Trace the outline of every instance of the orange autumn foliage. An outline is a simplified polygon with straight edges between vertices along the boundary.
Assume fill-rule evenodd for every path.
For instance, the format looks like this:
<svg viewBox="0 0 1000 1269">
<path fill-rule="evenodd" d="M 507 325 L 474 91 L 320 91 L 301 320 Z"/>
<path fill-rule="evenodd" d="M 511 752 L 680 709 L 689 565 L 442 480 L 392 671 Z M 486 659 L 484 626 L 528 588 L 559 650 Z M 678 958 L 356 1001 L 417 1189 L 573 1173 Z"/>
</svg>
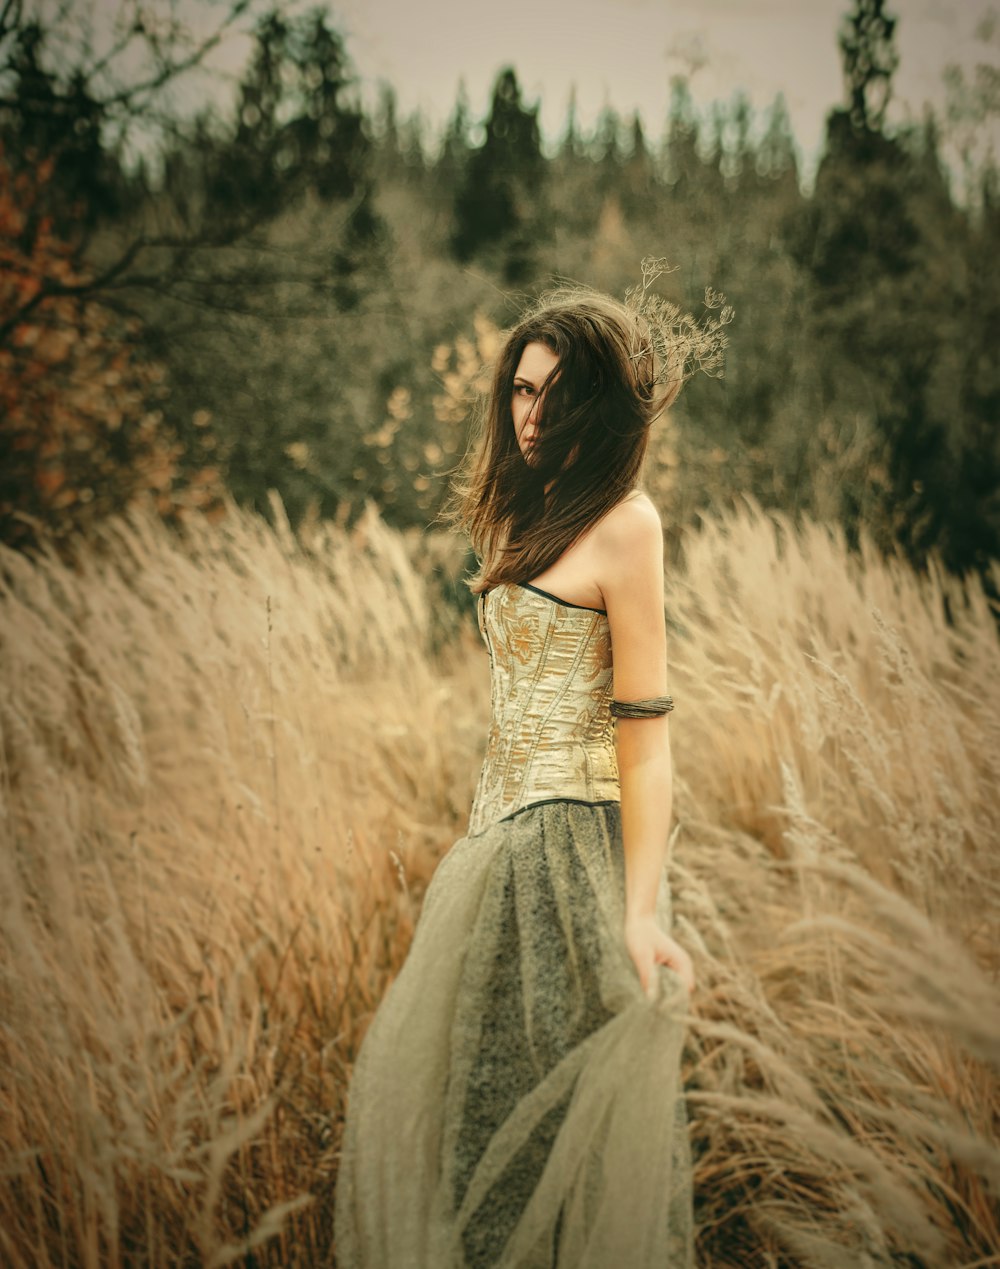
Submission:
<svg viewBox="0 0 1000 1269">
<path fill-rule="evenodd" d="M 167 396 L 165 369 L 142 352 L 138 320 L 119 315 L 88 287 L 93 278 L 39 208 L 52 174 L 51 160 L 14 173 L 0 147 L 0 541 L 17 546 L 29 545 L 43 532 L 61 539 L 143 499 L 151 499 L 159 513 L 170 518 L 188 509 L 209 510 L 218 505 L 222 492 L 221 473 L 213 466 L 194 467 L 159 405 Z"/>
</svg>

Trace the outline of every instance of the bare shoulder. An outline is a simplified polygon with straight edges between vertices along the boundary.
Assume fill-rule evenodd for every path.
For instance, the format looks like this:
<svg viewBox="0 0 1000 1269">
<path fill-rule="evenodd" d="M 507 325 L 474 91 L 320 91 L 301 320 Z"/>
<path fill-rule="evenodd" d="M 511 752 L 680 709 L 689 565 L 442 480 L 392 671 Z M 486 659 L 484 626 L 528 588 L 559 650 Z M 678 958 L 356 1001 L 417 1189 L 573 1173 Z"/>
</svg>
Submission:
<svg viewBox="0 0 1000 1269">
<path fill-rule="evenodd" d="M 619 560 L 624 553 L 662 551 L 662 526 L 659 513 L 653 502 L 645 493 L 640 492 L 619 503 L 598 522 L 593 532 L 594 546 L 601 555 L 609 555 Z"/>
<path fill-rule="evenodd" d="M 649 497 L 641 493 L 618 504 L 601 522 L 602 535 L 597 555 L 599 585 L 607 615 L 614 653 L 614 691 L 618 700 L 638 700 L 662 694 L 666 683 L 666 638 L 664 608 L 663 537 L 659 513 Z"/>
<path fill-rule="evenodd" d="M 640 493 L 619 503 L 594 527 L 593 556 L 597 583 L 609 614 L 613 610 L 634 609 L 639 597 L 646 597 L 653 608 L 662 603 L 663 536 L 659 512 L 647 495 Z"/>
</svg>

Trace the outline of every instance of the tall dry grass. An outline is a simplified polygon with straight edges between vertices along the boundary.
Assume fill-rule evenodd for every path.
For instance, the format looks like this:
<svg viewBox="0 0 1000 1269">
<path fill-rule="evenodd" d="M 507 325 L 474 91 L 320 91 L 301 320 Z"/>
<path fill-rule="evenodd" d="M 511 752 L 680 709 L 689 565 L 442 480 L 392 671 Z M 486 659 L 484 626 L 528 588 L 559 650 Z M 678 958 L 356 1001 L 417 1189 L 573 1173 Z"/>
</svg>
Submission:
<svg viewBox="0 0 1000 1269">
<path fill-rule="evenodd" d="M 470 625 L 442 615 L 424 543 L 403 538 L 368 514 L 354 530 L 316 525 L 298 536 L 232 509 L 219 526 L 190 526 L 181 540 L 141 513 L 112 525 L 77 564 L 0 556 L 0 792 L 0 1007 L 0 1260 L 15 1265 L 331 1264 L 331 1219 L 340 1123 L 351 1062 L 374 1007 L 405 954 L 428 876 L 463 825 L 481 752 L 487 702 L 486 665 Z M 999 1263 L 997 1118 L 998 652 L 995 622 L 979 589 L 864 554 L 852 559 L 835 533 L 773 520 L 750 506 L 686 539 L 684 571 L 668 579 L 678 782 L 672 863 L 676 932 L 695 952 L 699 981 L 685 1054 L 703 1265 L 985 1265 Z"/>
<path fill-rule="evenodd" d="M 797 528 L 748 504 L 741 513 L 709 522 L 686 543 L 685 570 L 669 586 L 679 783 L 674 871 L 678 931 L 702 952 L 702 989 L 693 1020 L 689 1082 L 694 1138 L 701 1148 L 697 1181 L 705 1264 L 986 1266 L 1000 1263 L 998 1111 L 1000 914 L 1000 689 L 997 626 L 980 586 L 879 558 L 865 543 L 852 558 L 839 532 L 807 523 Z"/>
</svg>

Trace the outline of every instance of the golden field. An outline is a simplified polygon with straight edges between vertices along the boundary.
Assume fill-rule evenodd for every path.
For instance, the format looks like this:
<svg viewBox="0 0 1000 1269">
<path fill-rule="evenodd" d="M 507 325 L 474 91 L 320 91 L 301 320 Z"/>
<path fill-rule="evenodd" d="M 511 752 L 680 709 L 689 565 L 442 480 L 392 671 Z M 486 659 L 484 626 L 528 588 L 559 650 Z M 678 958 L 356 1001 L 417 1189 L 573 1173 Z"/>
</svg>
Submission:
<svg viewBox="0 0 1000 1269">
<path fill-rule="evenodd" d="M 488 667 L 472 622 L 444 602 L 442 578 L 457 562 L 454 543 L 394 533 L 369 511 L 354 528 L 314 524 L 293 535 L 276 504 L 276 528 L 232 506 L 218 524 L 191 522 L 180 537 L 143 512 L 109 524 L 74 564 L 0 552 L 0 1264 L 14 1266 L 333 1265 L 332 1214 L 340 1129 L 351 1064 L 374 1008 L 404 957 L 434 864 L 463 831 L 485 736 Z M 996 620 L 979 586 L 847 548 L 835 530 L 765 515 L 751 504 L 683 535 L 683 563 L 667 577 L 676 787 L 671 862 L 676 936 L 692 950 L 698 977 L 684 1052 L 702 1266 L 900 1266 L 975 1269 L 1000 1264 L 998 1085 L 1000 1050 L 1000 655 Z"/>
</svg>

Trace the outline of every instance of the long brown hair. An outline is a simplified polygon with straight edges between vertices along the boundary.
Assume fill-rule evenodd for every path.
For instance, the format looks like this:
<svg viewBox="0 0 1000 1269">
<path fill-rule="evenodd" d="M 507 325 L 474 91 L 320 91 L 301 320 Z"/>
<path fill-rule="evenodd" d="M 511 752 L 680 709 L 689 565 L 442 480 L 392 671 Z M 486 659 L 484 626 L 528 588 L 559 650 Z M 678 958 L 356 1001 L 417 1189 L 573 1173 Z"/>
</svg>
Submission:
<svg viewBox="0 0 1000 1269">
<path fill-rule="evenodd" d="M 683 378 L 683 357 L 674 377 L 665 376 L 647 318 L 622 302 L 588 288 L 559 289 L 543 297 L 508 334 L 497 359 L 479 437 L 456 488 L 453 517 L 468 533 L 481 564 L 469 585 L 477 593 L 505 581 L 521 582 L 543 573 L 589 527 L 634 489 L 640 477 L 651 422 L 677 395 Z M 511 407 L 514 377 L 525 346 L 536 341 L 548 347 L 559 360 L 542 389 L 541 418 L 531 464 L 526 462 L 517 443 Z"/>
</svg>

